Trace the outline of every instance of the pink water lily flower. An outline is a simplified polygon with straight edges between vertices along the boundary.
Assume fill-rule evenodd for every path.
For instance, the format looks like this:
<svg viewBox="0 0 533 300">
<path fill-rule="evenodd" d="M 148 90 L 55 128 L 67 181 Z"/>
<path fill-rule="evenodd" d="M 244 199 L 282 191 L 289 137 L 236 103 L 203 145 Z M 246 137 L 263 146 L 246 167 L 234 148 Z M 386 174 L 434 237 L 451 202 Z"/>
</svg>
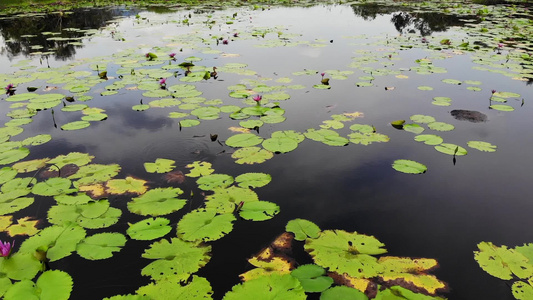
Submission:
<svg viewBox="0 0 533 300">
<path fill-rule="evenodd" d="M 496 93 L 497 91 L 493 89 L 491 92 L 492 92 L 492 94 Z"/>
<path fill-rule="evenodd" d="M 238 37 L 238 33 L 234 33 L 233 36 L 234 37 Z"/>
<path fill-rule="evenodd" d="M 251 98 L 258 103 L 262 100 L 262 96 L 260 95 L 256 95 Z"/>
<path fill-rule="evenodd" d="M 5 87 L 6 93 L 6 94 L 13 95 L 15 91 L 15 89 L 14 85 L 10 83 L 11 84 L 9 84 Z"/>
<path fill-rule="evenodd" d="M 170 58 L 174 58 L 176 54 L 177 53 L 170 53 L 169 56 Z"/>
<path fill-rule="evenodd" d="M 320 73 L 321 76 L 324 77 L 326 73 L 324 72 Z"/>
<path fill-rule="evenodd" d="M 10 254 L 14 246 L 14 240 L 11 244 L 8 242 L 2 242 L 0 239 L 0 256 L 3 257 L 8 257 Z"/>
<path fill-rule="evenodd" d="M 498 43 L 498 47 L 499 49 L 503 48 L 504 44 L 503 46 L 503 43 Z"/>
<path fill-rule="evenodd" d="M 227 39 L 224 39 L 222 43 L 225 45 L 227 45 L 229 43 Z"/>
<path fill-rule="evenodd" d="M 165 78 L 161 78 L 159 82 L 160 85 L 162 86 L 166 85 L 166 79 Z"/>
</svg>

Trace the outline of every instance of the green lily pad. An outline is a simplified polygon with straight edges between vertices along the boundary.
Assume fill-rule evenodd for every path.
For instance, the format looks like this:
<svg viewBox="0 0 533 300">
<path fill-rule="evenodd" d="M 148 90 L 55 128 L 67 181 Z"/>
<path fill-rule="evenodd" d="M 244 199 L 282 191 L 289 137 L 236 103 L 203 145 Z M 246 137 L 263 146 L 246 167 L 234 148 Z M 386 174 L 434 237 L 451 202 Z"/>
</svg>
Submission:
<svg viewBox="0 0 533 300">
<path fill-rule="evenodd" d="M 61 126 L 61 129 L 64 130 L 77 130 L 85 128 L 90 126 L 90 123 L 87 121 L 76 121 L 68 123 L 67 123 Z"/>
<path fill-rule="evenodd" d="M 20 252 L 13 253 L 8 257 L 0 257 L 0 268 L 5 275 L 8 279 L 11 284 L 11 279 L 16 280 L 30 280 L 34 278 L 39 271 L 41 271 L 41 262 L 37 260 L 33 253 L 24 253 Z"/>
<path fill-rule="evenodd" d="M 336 286 L 321 293 L 321 300 L 332 300 L 341 299 L 362 300 L 368 300 L 368 297 L 362 292 L 354 288 L 346 286 Z M 403 299 L 408 299 L 407 297 Z M 390 298 L 393 299 L 395 298 Z"/>
<path fill-rule="evenodd" d="M 441 81 L 448 84 L 461 85 L 462 83 L 462 81 L 454 79 L 444 79 Z"/>
<path fill-rule="evenodd" d="M 433 88 L 429 86 L 418 86 L 418 89 L 424 91 L 429 91 L 433 90 Z"/>
<path fill-rule="evenodd" d="M 156 216 L 166 215 L 179 210 L 186 204 L 186 200 L 176 198 L 184 192 L 178 188 L 157 188 L 151 190 L 139 197 L 134 198 L 127 203 L 128 210 L 137 214 L 147 216 L 147 215 Z"/>
<path fill-rule="evenodd" d="M 223 300 L 261 299 L 280 299 L 303 300 L 307 298 L 305 292 L 298 279 L 288 274 L 283 274 L 272 273 L 272 274 L 247 281 L 241 284 L 233 286 L 232 290 L 226 293 Z"/>
<path fill-rule="evenodd" d="M 394 169 L 400 172 L 411 174 L 419 174 L 424 173 L 427 171 L 427 167 L 424 165 L 415 161 L 409 160 L 401 159 L 399 160 L 395 160 L 392 166 Z"/>
<path fill-rule="evenodd" d="M 533 286 L 530 284 L 526 283 L 522 281 L 517 281 L 513 283 L 512 288 L 512 293 L 515 298 L 519 300 L 523 300 L 532 299 L 533 297 Z"/>
<path fill-rule="evenodd" d="M 321 89 L 325 90 L 327 89 L 331 89 L 331 86 L 330 85 L 320 84 L 315 84 L 314 86 L 313 84 L 313 88 L 317 89 Z"/>
<path fill-rule="evenodd" d="M 310 221 L 303 219 L 293 219 L 288 222 L 286 226 L 286 231 L 294 233 L 295 237 L 295 240 L 301 241 L 305 241 L 308 237 L 311 238 L 318 238 L 321 231 L 319 227 L 314 223 Z"/>
<path fill-rule="evenodd" d="M 119 233 L 104 232 L 106 233 L 100 233 L 87 237 L 78 244 L 76 250 L 78 254 L 82 257 L 86 259 L 93 260 L 97 260 L 106 259 L 112 257 L 114 252 L 119 252 L 126 242 L 125 236 Z"/>
<path fill-rule="evenodd" d="M 328 289 L 333 283 L 333 278 L 327 276 L 323 276 L 327 273 L 324 269 L 319 266 L 312 264 L 308 264 L 306 265 L 302 265 L 297 268 L 291 272 L 291 275 L 299 280 L 302 286 L 306 292 L 322 292 Z"/>
<path fill-rule="evenodd" d="M 236 220 L 235 216 L 232 214 L 217 214 L 216 210 L 212 209 L 201 209 L 199 210 L 195 210 L 185 215 L 178 223 L 177 229 L 178 233 L 178 237 L 186 241 L 211 241 L 220 239 L 233 230 L 233 226 L 232 222 Z"/>
<path fill-rule="evenodd" d="M 467 154 L 467 150 L 460 146 L 453 144 L 447 143 L 443 143 L 435 146 L 435 149 L 440 152 L 447 154 L 452 155 L 462 156 Z"/>
<path fill-rule="evenodd" d="M 86 234 L 85 230 L 81 227 L 75 224 L 63 225 L 65 226 L 56 225 L 50 226 L 45 228 L 35 235 L 30 237 L 23 242 L 19 248 L 19 252 L 29 254 L 33 256 L 38 249 L 46 252 L 46 257 L 52 262 L 68 256 L 75 250 L 78 243 L 85 238 Z"/>
<path fill-rule="evenodd" d="M 156 239 L 162 237 L 170 232 L 172 228 L 168 224 L 171 222 L 165 218 L 149 218 L 130 225 L 126 232 L 132 239 L 139 240 L 151 240 Z"/>
<path fill-rule="evenodd" d="M 286 137 L 294 140 L 299 143 L 303 141 L 305 138 L 305 136 L 301 133 L 297 132 L 293 130 L 287 130 L 283 131 L 276 131 L 271 134 L 271 137 L 274 138 Z"/>
<path fill-rule="evenodd" d="M 513 279 L 513 275 L 523 279 L 528 278 L 533 275 L 533 265 L 530 264 L 528 258 L 519 252 L 513 249 L 509 249 L 505 246 L 499 247 L 489 242 L 482 242 L 478 244 L 479 251 L 474 251 L 475 259 L 483 270 L 493 276 L 505 280 Z"/>
<path fill-rule="evenodd" d="M 414 137 L 415 141 L 424 142 L 424 144 L 431 145 L 437 145 L 442 143 L 443 141 L 443 139 L 439 136 L 431 134 L 425 134 L 423 135 L 418 135 Z"/>
<path fill-rule="evenodd" d="M 267 150 L 257 147 L 245 147 L 237 150 L 230 156 L 235 159 L 237 164 L 249 164 L 262 163 L 267 160 L 272 158 L 274 154 Z"/>
<path fill-rule="evenodd" d="M 274 203 L 266 201 L 254 201 L 252 202 L 246 202 L 242 207 L 239 212 L 239 214 L 243 219 L 247 220 L 260 221 L 267 220 L 272 218 L 279 213 L 280 209 L 278 205 Z"/>
<path fill-rule="evenodd" d="M 88 165 L 81 166 L 79 170 L 75 174 L 68 177 L 70 179 L 78 179 L 74 184 L 75 186 L 88 185 L 108 181 L 119 173 L 122 168 L 117 164 L 104 165 L 100 164 L 90 164 Z"/>
<path fill-rule="evenodd" d="M 200 119 L 207 120 L 214 120 L 220 118 L 219 114 L 221 110 L 217 107 L 210 106 L 212 107 L 204 107 L 196 109 L 192 111 L 191 110 L 191 115 L 195 115 L 196 116 Z"/>
<path fill-rule="evenodd" d="M 434 117 L 425 115 L 413 115 L 409 118 L 414 122 L 419 123 L 431 123 L 436 121 Z"/>
<path fill-rule="evenodd" d="M 172 171 L 175 167 L 174 165 L 175 161 L 169 159 L 157 158 L 155 162 L 153 163 L 144 163 L 145 170 L 149 173 L 164 173 Z"/>
<path fill-rule="evenodd" d="M 497 147 L 497 146 L 491 144 L 486 142 L 480 141 L 468 141 L 467 144 L 470 147 L 481 151 L 488 152 L 495 152 Z"/>
<path fill-rule="evenodd" d="M 189 127 L 193 127 L 199 125 L 200 123 L 200 121 L 199 120 L 189 119 L 184 119 L 179 122 L 180 126 L 185 128 Z"/>
<path fill-rule="evenodd" d="M 23 146 L 32 146 L 41 145 L 48 142 L 52 139 L 51 135 L 47 134 L 41 134 L 31 137 L 29 137 L 25 139 L 21 142 Z"/>
<path fill-rule="evenodd" d="M 510 111 L 514 111 L 514 108 L 512 106 L 500 104 L 495 104 L 488 106 L 492 109 L 493 109 L 501 111 L 505 111 L 509 112 Z"/>
<path fill-rule="evenodd" d="M 270 174 L 260 173 L 245 173 L 240 175 L 235 178 L 235 181 L 239 187 L 248 188 L 253 188 L 262 187 L 268 184 L 272 179 L 271 175 Z"/>
<path fill-rule="evenodd" d="M 262 145 L 265 149 L 270 151 L 273 152 L 286 153 L 296 149 L 298 146 L 298 142 L 293 139 L 286 137 L 273 137 L 263 141 Z"/>
<path fill-rule="evenodd" d="M 4 183 L 9 181 L 15 178 L 18 172 L 12 168 L 10 167 L 4 167 L 0 169 L 0 184 L 4 184 Z"/>
<path fill-rule="evenodd" d="M 247 147 L 254 146 L 260 144 L 263 140 L 263 138 L 251 133 L 243 133 L 241 134 L 237 134 L 232 136 L 227 139 L 225 143 L 229 146 L 232 147 Z"/>
<path fill-rule="evenodd" d="M 69 194 L 77 191 L 77 189 L 71 189 L 72 182 L 69 179 L 56 177 L 57 178 L 50 178 L 43 182 L 38 183 L 33 187 L 32 192 L 37 195 L 48 196 L 53 196 L 63 194 Z"/>
<path fill-rule="evenodd" d="M 186 299 L 212 299 L 213 291 L 208 281 L 204 278 L 193 275 L 191 281 L 187 285 L 183 285 L 177 280 L 160 280 L 145 286 L 140 287 L 137 291 L 138 294 L 147 296 L 154 300 L 166 300 L 173 299 L 171 300 Z"/>
<path fill-rule="evenodd" d="M 183 241 L 178 238 L 171 238 L 170 242 L 165 239 L 155 242 L 149 248 L 144 251 L 142 257 L 155 260 L 141 270 L 141 274 L 150 277 L 155 280 L 161 280 L 167 278 L 172 278 L 184 280 L 204 266 L 209 262 L 210 258 L 209 252 L 211 251 L 211 246 Z"/>
<path fill-rule="evenodd" d="M 11 299 L 15 300 L 20 299 L 31 299 L 54 300 L 69 300 L 72 289 L 73 283 L 71 276 L 67 273 L 59 270 L 50 270 L 41 274 L 35 283 L 29 280 L 24 280 L 16 283 L 6 292 L 5 299 Z"/>
<path fill-rule="evenodd" d="M 198 188 L 202 189 L 203 190 L 212 190 L 219 187 L 227 187 L 231 185 L 234 181 L 234 179 L 232 176 L 224 174 L 211 174 L 209 175 L 205 175 L 201 177 L 197 180 Z"/>
<path fill-rule="evenodd" d="M 248 121 L 243 121 L 239 122 L 239 125 L 244 128 L 252 129 L 260 127 L 264 124 L 264 122 L 260 120 L 246 120 Z"/>
<path fill-rule="evenodd" d="M 450 131 L 454 129 L 455 127 L 451 124 L 446 123 L 442 122 L 432 122 L 427 124 L 430 129 L 438 131 Z"/>
<path fill-rule="evenodd" d="M 424 128 L 417 124 L 406 124 L 402 126 L 405 131 L 411 132 L 417 134 L 421 133 L 425 130 Z"/>
<path fill-rule="evenodd" d="M 363 235 L 356 232 L 351 233 L 340 230 L 326 230 L 316 239 L 307 239 L 304 248 L 313 258 L 316 264 L 320 266 L 339 273 L 347 273 L 349 276 L 359 278 L 368 278 L 376 276 L 381 272 L 382 268 L 377 261 L 372 255 L 376 255 L 386 253 L 382 243 L 372 236 Z"/>
<path fill-rule="evenodd" d="M 8 150 L 0 153 L 0 165 L 4 165 L 19 161 L 29 155 L 30 152 L 28 148 L 21 147 L 20 148 Z"/>
</svg>

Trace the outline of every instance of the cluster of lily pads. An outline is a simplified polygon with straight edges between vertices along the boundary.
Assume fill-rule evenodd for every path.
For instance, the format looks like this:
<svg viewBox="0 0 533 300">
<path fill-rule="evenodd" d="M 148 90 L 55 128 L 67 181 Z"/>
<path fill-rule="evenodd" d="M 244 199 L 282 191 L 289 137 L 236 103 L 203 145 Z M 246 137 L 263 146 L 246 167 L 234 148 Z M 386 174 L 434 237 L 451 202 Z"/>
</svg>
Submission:
<svg viewBox="0 0 533 300">
<path fill-rule="evenodd" d="M 42 158 L 24 161 L 32 148 L 50 141 L 53 136 L 42 134 L 20 140 L 15 139 L 36 115 L 51 111 L 80 119 L 59 125 L 62 130 L 80 130 L 109 117 L 103 108 L 89 106 L 91 99 L 112 96 L 122 92 L 140 95 L 140 103 L 131 107 L 136 111 L 163 109 L 184 128 L 227 117 L 239 125 L 230 128 L 235 134 L 224 141 L 227 146 L 238 148 L 231 154 L 237 164 L 256 164 L 273 158 L 275 153 L 292 152 L 306 139 L 332 146 L 363 145 L 389 141 L 389 137 L 381 133 L 371 124 L 345 124 L 363 116 L 361 112 L 334 114 L 316 127 L 300 132 L 288 129 L 274 131 L 268 136 L 261 136 L 258 129 L 265 124 L 280 124 L 286 120 L 282 102 L 291 99 L 290 91 L 307 88 L 288 77 L 278 78 L 272 86 L 269 78 L 255 79 L 256 72 L 243 63 L 228 63 L 215 67 L 201 64 L 202 58 L 195 56 L 181 57 L 175 46 L 152 47 L 147 54 L 142 46 L 125 49 L 110 56 L 74 62 L 59 68 L 39 68 L 30 60 L 18 62 L 19 72 L 0 75 L 0 83 L 6 87 L 5 101 L 12 103 L 7 116 L 13 119 L 0 128 L 0 181 L 0 228 L 11 236 L 29 235 L 18 248 L 10 243 L 1 245 L 0 271 L 6 275 L 0 279 L 0 293 L 6 300 L 35 295 L 43 299 L 68 299 L 73 285 L 72 278 L 65 272 L 48 268 L 55 262 L 75 253 L 88 260 L 107 259 L 127 245 L 128 239 L 148 241 L 156 240 L 144 252 L 143 257 L 152 260 L 140 273 L 153 279 L 151 283 L 138 289 L 135 295 L 114 296 L 108 299 L 167 299 L 192 296 L 210 298 L 212 293 L 209 281 L 194 274 L 210 260 L 211 242 L 227 235 L 239 218 L 254 221 L 268 220 L 280 212 L 278 204 L 260 200 L 254 190 L 269 183 L 270 175 L 262 173 L 245 173 L 236 177 L 215 173 L 208 162 L 197 161 L 185 167 L 191 170 L 186 174 L 176 171 L 175 161 L 167 158 L 145 163 L 146 173 L 162 173 L 167 183 L 178 183 L 186 178 L 196 178 L 197 188 L 207 194 L 204 206 L 187 212 L 174 225 L 168 216 L 180 212 L 187 202 L 184 191 L 176 187 L 150 188 L 146 180 L 130 177 L 116 179 L 122 168 L 117 164 L 95 164 L 90 154 L 74 152 L 52 158 Z M 307 293 L 322 293 L 323 300 L 351 297 L 358 299 L 377 298 L 433 299 L 446 285 L 428 272 L 438 265 L 435 260 L 377 256 L 386 252 L 382 243 L 372 236 L 338 230 L 322 230 L 309 221 L 297 219 L 288 222 L 286 230 L 293 233 L 297 241 L 305 241 L 304 248 L 316 263 L 296 267 L 281 244 L 290 244 L 291 234 L 284 235 L 248 261 L 257 268 L 241 275 L 244 281 L 226 294 L 225 299 L 248 299 L 268 293 L 278 293 L 292 299 L 304 299 Z M 485 11 L 486 7 L 473 5 L 466 7 L 450 2 L 442 4 L 449 14 L 480 14 L 480 22 L 468 30 L 467 40 L 419 38 L 409 35 L 370 41 L 367 37 L 346 37 L 369 47 L 387 47 L 384 51 L 358 50 L 347 67 L 367 73 L 354 81 L 354 88 L 373 88 L 375 79 L 383 75 L 409 80 L 409 72 L 428 75 L 446 73 L 446 68 L 434 66 L 433 62 L 477 50 L 472 58 L 480 70 L 499 73 L 517 80 L 530 80 L 532 67 L 526 33 L 515 28 L 527 21 L 522 18 L 510 18 L 502 25 L 489 21 L 502 19 L 502 13 L 519 13 L 508 7 Z M 204 55 L 239 57 L 214 48 L 218 45 L 247 40 L 258 40 L 256 47 L 329 46 L 328 40 L 302 41 L 299 36 L 285 33 L 276 28 L 252 27 L 235 35 L 206 37 L 192 32 L 168 38 L 164 41 L 197 50 Z M 523 280 L 513 283 L 513 293 L 517 299 L 526 299 L 533 293 L 529 246 L 513 249 L 482 243 L 476 258 L 487 272 L 507 281 L 513 274 Z M 458 145 L 445 142 L 435 134 L 421 134 L 426 128 L 437 131 L 453 130 L 454 126 L 425 115 L 412 115 L 408 125 L 402 119 L 391 124 L 416 135 L 415 140 L 435 147 L 436 151 L 455 156 L 466 155 L 468 150 Z M 227 87 L 229 98 L 243 101 L 241 106 L 223 99 L 205 99 L 197 83 L 228 74 L 244 77 L 241 82 Z M 123 213 L 105 197 L 125 194 L 131 196 L 126 209 L 146 219 L 130 224 L 126 232 L 92 232 L 118 223 Z M 308 70 L 292 72 L 293 76 L 316 76 L 318 81 L 312 88 L 332 90 L 336 80 L 348 80 L 356 72 L 348 70 Z M 31 206 L 35 200 L 33 196 L 48 197 L 56 202 L 47 210 L 49 227 L 38 229 L 38 221 L 25 217 L 13 220 L 13 214 Z M 396 48 L 406 50 L 407 46 L 428 48 L 430 56 L 415 61 L 413 67 L 395 69 L 394 62 L 401 59 Z M 515 93 L 494 91 L 489 98 L 491 109 L 511 112 L 515 107 L 504 103 L 509 99 L 519 100 L 521 96 Z M 428 167 L 410 160 L 400 159 L 393 162 L 393 168 L 403 173 L 424 173 Z M 189 17 L 179 21 L 184 26 L 213 26 L 213 22 L 239 22 L 234 16 L 226 20 L 206 21 L 204 17 Z M 491 153 L 497 147 L 484 141 L 468 141 L 468 147 Z M 469 85 L 467 90 L 478 93 L 480 82 L 443 79 L 449 85 Z M 435 96 L 433 105 L 451 106 L 451 98 Z M 477 46 L 480 39 L 493 41 L 496 46 Z M 410 3 L 414 8 L 425 9 L 425 3 Z M 349 126 L 350 133 L 344 136 L 338 131 Z M 176 224 L 176 235 L 165 238 L 173 229 Z M 427 86 L 420 86 L 418 90 L 432 90 Z M 512 35 L 502 35 L 510 27 Z M 72 71 L 74 67 L 86 68 L 80 71 Z M 35 55 L 47 55 L 36 50 Z"/>
</svg>

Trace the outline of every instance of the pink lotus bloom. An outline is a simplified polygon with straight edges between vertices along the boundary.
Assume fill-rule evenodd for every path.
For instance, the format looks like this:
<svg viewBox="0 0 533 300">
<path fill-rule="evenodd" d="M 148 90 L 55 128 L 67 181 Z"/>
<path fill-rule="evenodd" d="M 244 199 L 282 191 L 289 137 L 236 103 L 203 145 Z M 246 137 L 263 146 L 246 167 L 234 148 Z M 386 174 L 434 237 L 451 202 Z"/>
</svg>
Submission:
<svg viewBox="0 0 533 300">
<path fill-rule="evenodd" d="M 257 102 L 261 101 L 262 100 L 262 96 L 260 95 L 256 95 L 252 97 L 253 100 Z"/>
<path fill-rule="evenodd" d="M 238 33 L 234 33 L 233 35 L 234 37 L 238 37 Z"/>
<path fill-rule="evenodd" d="M 166 85 L 166 79 L 165 78 L 161 78 L 159 82 L 159 84 L 163 86 L 164 85 Z"/>
<path fill-rule="evenodd" d="M 503 48 L 504 44 L 503 46 L 503 43 L 498 43 L 498 48 L 501 48 L 499 49 Z"/>
<path fill-rule="evenodd" d="M 149 53 L 146 53 L 145 56 L 147 58 L 151 57 L 150 56 Z"/>
<path fill-rule="evenodd" d="M 3 257 L 7 257 L 9 256 L 11 252 L 13 247 L 14 247 L 14 240 L 11 245 L 9 242 L 2 242 L 0 239 L 0 256 Z"/>
<path fill-rule="evenodd" d="M 229 43 L 227 39 L 224 39 L 222 43 L 225 45 L 227 45 Z"/>
<path fill-rule="evenodd" d="M 424 36 L 421 41 L 423 43 L 427 43 L 427 40 Z"/>
<path fill-rule="evenodd" d="M 322 72 L 321 75 L 323 78 L 325 76 L 325 72 Z"/>
<path fill-rule="evenodd" d="M 10 83 L 11 84 L 9 84 L 5 87 L 6 91 L 9 91 L 14 88 L 14 85 Z"/>
<path fill-rule="evenodd" d="M 174 58 L 176 54 L 177 53 L 170 53 L 169 56 L 170 58 Z"/>
<path fill-rule="evenodd" d="M 497 91 L 493 89 L 492 92 L 492 94 L 496 93 Z"/>
</svg>

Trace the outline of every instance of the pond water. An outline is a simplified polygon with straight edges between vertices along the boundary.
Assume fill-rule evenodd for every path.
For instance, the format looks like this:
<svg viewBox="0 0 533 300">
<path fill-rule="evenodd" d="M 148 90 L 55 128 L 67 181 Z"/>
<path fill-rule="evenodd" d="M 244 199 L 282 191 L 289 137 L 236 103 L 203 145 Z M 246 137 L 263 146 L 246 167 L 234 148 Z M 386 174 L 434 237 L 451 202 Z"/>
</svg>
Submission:
<svg viewBox="0 0 533 300">
<path fill-rule="evenodd" d="M 76 10 L 72 13 L 9 17 L 0 20 L 0 82 L 5 86 L 15 81 L 16 91 L 13 96 L 0 96 L 1 124 L 14 120 L 9 113 L 26 107 L 33 100 L 9 101 L 27 92 L 26 87 L 38 87 L 36 94 L 58 93 L 75 98 L 73 103 L 61 98 L 48 107 L 38 107 L 21 134 L 6 134 L 6 141 L 20 141 L 37 135 L 50 134 L 51 140 L 41 145 L 27 146 L 31 152 L 21 162 L 78 152 L 94 155 L 93 164 L 119 164 L 118 180 L 131 176 L 147 181 L 148 189 L 180 187 L 187 202 L 181 210 L 164 216 L 174 228 L 164 238 L 176 237 L 176 225 L 186 213 L 206 205 L 205 196 L 213 192 L 199 190 L 195 178 L 185 177 L 184 183 L 168 182 L 161 173 L 148 173 L 143 164 L 161 158 L 175 160 L 175 169 L 187 174 L 186 165 L 199 161 L 211 163 L 216 174 L 237 175 L 254 172 L 270 174 L 273 180 L 264 187 L 253 188 L 261 200 L 277 204 L 280 212 L 267 221 L 234 220 L 232 232 L 210 243 L 212 259 L 195 274 L 209 279 L 217 300 L 240 281 L 238 275 L 254 268 L 246 260 L 259 252 L 283 232 L 288 221 L 298 218 L 310 220 L 324 230 L 341 229 L 377 237 L 392 256 L 437 259 L 440 267 L 430 273 L 448 284 L 448 290 L 437 294 L 450 299 L 514 299 L 509 284 L 482 271 L 473 255 L 481 241 L 512 247 L 533 241 L 533 227 L 530 179 L 531 117 L 531 65 L 520 57 L 532 49 L 529 38 L 509 40 L 501 33 L 490 35 L 507 19 L 496 13 L 498 8 L 507 13 L 511 6 L 491 7 L 486 20 L 475 12 L 482 6 L 463 6 L 464 11 L 436 12 L 430 7 L 415 8 L 383 5 L 321 5 L 307 7 L 209 8 L 189 9 L 156 7 L 140 8 L 119 7 Z M 148 218 L 128 211 L 127 203 L 136 195 L 117 193 L 106 195 L 111 207 L 121 209 L 122 217 L 108 228 L 87 229 L 87 236 L 103 232 L 117 232 L 129 237 L 123 249 L 107 260 L 85 260 L 76 253 L 48 264 L 50 268 L 66 271 L 75 282 L 70 299 L 99 299 L 121 294 L 132 294 L 151 280 L 140 272 L 151 261 L 140 256 L 159 237 L 147 241 L 131 239 L 126 233 L 129 225 Z M 327 128 L 349 138 L 354 124 L 371 124 L 384 141 L 363 145 L 354 138 L 343 146 L 332 146 L 306 137 L 294 150 L 275 154 L 263 163 L 238 164 L 232 155 L 239 149 L 224 142 L 236 134 L 229 127 L 239 127 L 239 116 L 219 111 L 212 121 L 203 115 L 189 115 L 196 107 L 257 106 L 251 96 L 262 94 L 261 106 L 284 109 L 283 120 L 275 111 L 261 117 L 265 124 L 250 132 L 267 140 L 274 131 L 291 130 L 301 133 Z M 56 203 L 51 196 L 35 195 L 35 202 L 26 208 L 7 214 L 16 219 L 28 216 L 40 221 L 37 226 L 40 230 L 59 221 L 47 220 L 47 211 Z M 108 117 L 80 130 L 62 130 L 63 125 L 82 120 L 84 112 L 61 109 L 78 104 L 101 109 Z M 424 133 L 395 129 L 390 123 L 396 120 L 410 121 L 412 115 L 424 115 L 453 126 L 453 130 L 438 131 L 419 121 L 413 130 L 424 128 Z M 166 78 L 166 88 L 190 83 L 203 99 L 180 97 L 166 108 L 151 101 L 170 98 L 170 92 L 159 87 L 160 76 Z M 425 174 L 409 175 L 391 168 L 394 161 L 401 159 L 413 160 L 428 166 Z M 422 134 L 435 134 L 451 145 L 452 156 L 414 139 Z M 454 117 L 453 110 L 478 111 L 487 117 L 480 123 Z M 293 256 L 300 264 L 312 262 L 300 242 L 295 242 Z M 497 146 L 496 152 L 486 152 L 467 146 L 469 141 L 483 141 Z M 210 71 L 217 66 L 217 76 L 193 81 L 196 72 Z M 185 61 L 193 61 L 192 73 L 185 77 L 186 68 L 175 67 Z M 453 154 L 456 145 L 468 150 L 468 155 Z M 188 127 L 185 119 L 200 119 L 196 126 Z M 18 173 L 17 177 L 33 177 L 34 171 Z M 28 236 L 17 236 L 15 250 Z M 514 12 L 517 20 L 525 16 L 520 8 Z M 322 78 L 329 78 L 329 89 L 323 89 Z M 100 80 L 99 72 L 107 70 L 107 80 Z M 145 53 L 155 53 L 155 60 L 145 58 Z M 459 80 L 461 84 L 445 83 L 445 79 Z M 176 112 L 187 113 L 179 118 L 170 118 Z M 244 120 L 260 120 L 259 116 L 251 116 Z M 308 296 L 318 300 L 319 292 Z M 48 180 L 37 175 L 38 182 Z M 174 61 L 168 53 L 176 53 Z M 12 167 L 17 161 L 4 164 Z"/>
</svg>

